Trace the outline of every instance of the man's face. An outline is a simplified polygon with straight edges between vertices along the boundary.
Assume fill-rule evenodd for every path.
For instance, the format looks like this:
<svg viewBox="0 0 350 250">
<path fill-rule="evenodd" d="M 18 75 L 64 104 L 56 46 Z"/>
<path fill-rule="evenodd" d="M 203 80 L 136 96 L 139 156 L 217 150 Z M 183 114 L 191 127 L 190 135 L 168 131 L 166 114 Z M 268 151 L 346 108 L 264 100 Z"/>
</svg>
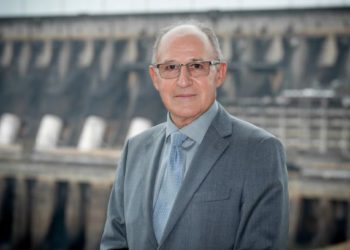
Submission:
<svg viewBox="0 0 350 250">
<path fill-rule="evenodd" d="M 216 98 L 216 88 L 220 86 L 225 78 L 227 64 L 223 63 L 215 66 L 210 66 L 208 76 L 192 77 L 186 67 L 182 65 L 179 77 L 171 79 L 163 79 L 159 74 L 158 69 L 150 67 L 150 73 L 154 86 L 159 92 L 162 100 L 167 109 L 170 113 L 173 121 L 178 127 L 182 127 L 190 123 L 202 114 L 207 111 Z M 200 31 L 194 27 L 190 26 L 180 26 L 170 31 L 164 35 L 160 43 L 157 55 L 157 63 L 166 63 L 170 62 L 184 64 L 195 61 L 206 61 L 215 60 L 213 49 L 207 37 Z"/>
</svg>

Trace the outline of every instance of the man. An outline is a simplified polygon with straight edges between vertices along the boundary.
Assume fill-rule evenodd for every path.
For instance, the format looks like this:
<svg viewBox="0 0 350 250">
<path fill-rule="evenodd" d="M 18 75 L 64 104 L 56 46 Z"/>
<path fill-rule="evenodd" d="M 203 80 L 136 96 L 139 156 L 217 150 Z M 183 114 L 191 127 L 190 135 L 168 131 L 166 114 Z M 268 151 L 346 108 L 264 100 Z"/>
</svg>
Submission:
<svg viewBox="0 0 350 250">
<path fill-rule="evenodd" d="M 153 60 L 149 70 L 153 83 L 168 111 L 167 122 L 159 125 L 127 141 L 117 171 L 116 179 L 110 197 L 105 227 L 101 243 L 101 249 L 172 249 L 176 250 L 191 249 L 270 249 L 281 250 L 286 249 L 288 226 L 288 200 L 287 175 L 282 145 L 275 137 L 259 128 L 231 116 L 225 110 L 216 100 L 216 89 L 224 82 L 227 66 L 222 57 L 217 38 L 210 28 L 198 23 L 189 23 L 173 26 L 163 31 L 155 42 Z"/>
</svg>

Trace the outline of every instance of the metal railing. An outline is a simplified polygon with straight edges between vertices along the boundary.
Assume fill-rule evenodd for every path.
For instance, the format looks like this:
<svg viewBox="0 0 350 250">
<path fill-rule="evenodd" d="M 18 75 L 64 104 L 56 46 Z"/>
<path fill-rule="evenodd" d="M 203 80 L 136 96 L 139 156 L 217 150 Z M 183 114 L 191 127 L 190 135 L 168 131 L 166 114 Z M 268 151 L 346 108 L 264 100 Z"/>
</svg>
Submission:
<svg viewBox="0 0 350 250">
<path fill-rule="evenodd" d="M 323 154 L 329 153 L 335 151 L 340 152 L 344 155 L 350 155 L 350 109 L 342 108 L 310 108 L 280 107 L 248 107 L 230 106 L 228 109 L 231 114 L 248 121 L 256 125 L 264 128 L 281 139 L 284 143 L 287 149 L 294 149 L 306 151 L 317 152 Z"/>
</svg>

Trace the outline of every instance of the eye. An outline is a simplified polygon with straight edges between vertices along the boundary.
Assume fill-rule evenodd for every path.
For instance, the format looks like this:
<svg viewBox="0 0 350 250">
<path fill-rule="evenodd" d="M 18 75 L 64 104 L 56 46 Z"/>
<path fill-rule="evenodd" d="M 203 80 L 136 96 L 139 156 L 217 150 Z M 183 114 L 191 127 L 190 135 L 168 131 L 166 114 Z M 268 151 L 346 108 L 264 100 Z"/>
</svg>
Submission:
<svg viewBox="0 0 350 250">
<path fill-rule="evenodd" d="M 194 63 L 190 63 L 188 67 L 189 67 L 190 70 L 203 70 L 204 68 L 204 64 L 202 63 L 196 62 Z"/>
<path fill-rule="evenodd" d="M 164 65 L 163 66 L 163 70 L 166 71 L 172 71 L 177 70 L 178 66 L 179 65 L 173 64 L 166 64 Z"/>
</svg>

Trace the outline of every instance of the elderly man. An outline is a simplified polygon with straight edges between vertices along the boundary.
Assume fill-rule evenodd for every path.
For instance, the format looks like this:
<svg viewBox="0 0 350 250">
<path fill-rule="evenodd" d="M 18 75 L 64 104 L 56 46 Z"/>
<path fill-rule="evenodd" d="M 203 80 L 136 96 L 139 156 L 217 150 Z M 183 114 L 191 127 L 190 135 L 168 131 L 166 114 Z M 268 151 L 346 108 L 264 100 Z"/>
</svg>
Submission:
<svg viewBox="0 0 350 250">
<path fill-rule="evenodd" d="M 270 249 L 281 250 L 286 249 L 288 229 L 288 199 L 287 176 L 283 147 L 275 137 L 263 130 L 230 115 L 216 100 L 216 89 L 224 82 L 227 66 L 223 59 L 217 38 L 211 29 L 199 23 L 192 22 L 171 26 L 159 34 L 154 46 L 153 64 L 148 69 L 154 85 L 168 111 L 167 121 L 148 130 L 127 141 L 117 171 L 116 179 L 111 192 L 104 231 L 101 242 L 101 249 L 162 249 L 166 250 L 203 249 Z"/>
</svg>

